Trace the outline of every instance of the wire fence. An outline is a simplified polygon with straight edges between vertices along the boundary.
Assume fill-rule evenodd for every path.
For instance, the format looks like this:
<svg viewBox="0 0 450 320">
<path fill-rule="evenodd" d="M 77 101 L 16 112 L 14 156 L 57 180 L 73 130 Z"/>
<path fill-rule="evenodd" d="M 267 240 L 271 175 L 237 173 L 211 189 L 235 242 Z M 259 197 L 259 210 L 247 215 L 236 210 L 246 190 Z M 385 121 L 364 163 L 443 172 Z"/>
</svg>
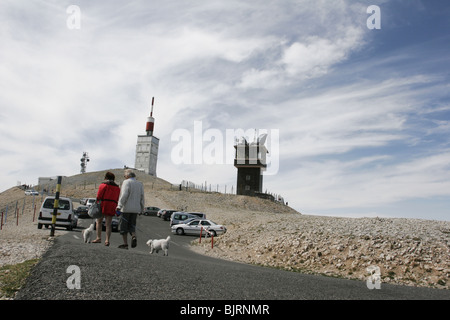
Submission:
<svg viewBox="0 0 450 320">
<path fill-rule="evenodd" d="M 190 181 L 183 180 L 179 186 L 178 185 L 179 190 L 204 192 L 209 193 L 220 193 L 225 194 L 236 195 L 236 190 L 234 185 L 229 186 L 225 184 L 224 185 L 207 183 L 207 181 L 203 184 L 196 184 Z M 279 194 L 268 192 L 267 190 L 264 192 L 258 192 L 250 191 L 245 195 L 256 196 L 260 198 L 267 199 L 285 204 L 287 205 L 283 197 Z M 176 187 L 175 185 L 172 186 Z"/>
<path fill-rule="evenodd" d="M 29 198 L 25 197 L 12 201 L 5 203 L 0 204 L 0 231 L 4 228 L 7 223 L 10 224 L 19 225 L 19 223 L 23 222 L 23 219 L 28 219 L 28 222 L 34 222 L 36 218 L 36 211 L 38 207 L 42 201 L 42 197 L 34 196 L 29 196 Z"/>
</svg>

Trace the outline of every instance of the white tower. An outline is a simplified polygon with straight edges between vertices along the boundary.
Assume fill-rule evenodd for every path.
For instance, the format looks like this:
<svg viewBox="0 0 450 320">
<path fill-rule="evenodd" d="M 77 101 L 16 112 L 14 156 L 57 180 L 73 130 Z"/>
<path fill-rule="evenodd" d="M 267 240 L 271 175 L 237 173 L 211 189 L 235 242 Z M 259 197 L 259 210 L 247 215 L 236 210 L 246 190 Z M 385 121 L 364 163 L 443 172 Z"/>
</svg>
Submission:
<svg viewBox="0 0 450 320">
<path fill-rule="evenodd" d="M 156 176 L 157 156 L 158 158 L 159 139 L 153 135 L 154 125 L 154 119 L 152 115 L 153 113 L 154 98 L 153 96 L 150 117 L 147 118 L 146 129 L 146 135 L 138 135 L 136 150 L 135 164 L 135 168 L 153 176 Z"/>
</svg>

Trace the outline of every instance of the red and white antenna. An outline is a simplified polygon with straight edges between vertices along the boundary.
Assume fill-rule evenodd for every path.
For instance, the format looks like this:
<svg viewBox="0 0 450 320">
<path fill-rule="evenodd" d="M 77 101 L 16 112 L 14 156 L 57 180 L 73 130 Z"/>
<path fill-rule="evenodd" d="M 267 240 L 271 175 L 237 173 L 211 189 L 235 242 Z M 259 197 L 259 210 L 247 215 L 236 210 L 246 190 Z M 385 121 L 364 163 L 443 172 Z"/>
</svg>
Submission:
<svg viewBox="0 0 450 320">
<path fill-rule="evenodd" d="M 152 97 L 152 104 L 150 116 L 152 116 L 153 110 L 154 101 L 154 97 Z"/>
<path fill-rule="evenodd" d="M 147 118 L 146 128 L 147 136 L 151 136 L 153 135 L 154 127 L 154 120 L 155 120 L 152 115 L 153 114 L 154 98 L 153 96 L 152 99 L 152 103 L 150 117 Z"/>
</svg>

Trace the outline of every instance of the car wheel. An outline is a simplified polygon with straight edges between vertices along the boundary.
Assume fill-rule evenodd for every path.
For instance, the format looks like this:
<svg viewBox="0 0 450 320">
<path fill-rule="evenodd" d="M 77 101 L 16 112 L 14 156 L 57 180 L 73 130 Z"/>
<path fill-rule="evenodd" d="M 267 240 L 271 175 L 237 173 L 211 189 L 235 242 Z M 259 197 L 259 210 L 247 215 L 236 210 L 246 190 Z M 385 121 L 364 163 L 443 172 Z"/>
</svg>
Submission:
<svg viewBox="0 0 450 320">
<path fill-rule="evenodd" d="M 177 228 L 176 230 L 176 234 L 179 235 L 183 235 L 184 234 L 184 230 L 181 228 Z"/>
<path fill-rule="evenodd" d="M 42 229 L 42 227 L 43 225 L 39 223 L 38 224 L 38 229 Z"/>
<path fill-rule="evenodd" d="M 215 236 L 216 238 L 217 234 L 214 230 L 210 230 L 210 232 L 214 238 Z"/>
</svg>

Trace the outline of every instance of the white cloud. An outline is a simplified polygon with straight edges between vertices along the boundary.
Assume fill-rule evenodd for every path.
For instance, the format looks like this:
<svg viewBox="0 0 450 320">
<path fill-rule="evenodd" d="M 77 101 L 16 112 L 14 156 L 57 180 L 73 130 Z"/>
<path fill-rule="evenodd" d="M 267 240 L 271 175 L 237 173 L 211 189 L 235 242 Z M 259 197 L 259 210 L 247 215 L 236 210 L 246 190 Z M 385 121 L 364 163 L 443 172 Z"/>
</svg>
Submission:
<svg viewBox="0 0 450 320">
<path fill-rule="evenodd" d="M 316 36 L 308 37 L 304 42 L 295 42 L 285 50 L 281 62 L 285 67 L 288 74 L 292 76 L 298 75 L 302 79 L 306 79 L 321 76 L 327 73 L 329 68 L 336 64 L 346 59 L 348 55 L 361 46 L 363 33 L 360 28 L 353 27 L 349 27 L 344 33 L 342 37 L 330 39 Z"/>
<path fill-rule="evenodd" d="M 405 186 L 416 178 L 432 190 L 428 193 L 421 187 L 414 187 L 411 194 L 441 195 L 431 174 L 444 174 L 445 153 L 436 151 L 435 136 L 448 134 L 448 121 L 435 115 L 448 112 L 448 103 L 438 100 L 449 95 L 445 76 L 411 71 L 411 65 L 399 63 L 414 60 L 414 52 L 399 49 L 393 56 L 372 54 L 369 45 L 384 33 L 367 33 L 365 2 L 302 0 L 285 2 L 269 1 L 262 4 L 256 1 L 166 1 L 157 5 L 143 1 L 95 3 L 81 1 L 81 30 L 67 30 L 67 6 L 55 1 L 40 1 L 25 5 L 18 2 L 2 4 L 0 36 L 0 121 L 0 161 L 6 168 L 0 175 L 0 188 L 7 189 L 18 180 L 32 184 L 41 175 L 74 174 L 79 172 L 79 159 L 85 150 L 92 156 L 87 170 L 98 170 L 114 166 L 133 165 L 136 135 L 142 134 L 150 108 L 151 97 L 155 97 L 155 133 L 161 140 L 158 167 L 158 176 L 176 183 L 182 179 L 203 180 L 213 183 L 235 183 L 235 169 L 231 166 L 174 166 L 170 159 L 170 135 L 177 128 L 191 129 L 195 121 L 203 121 L 204 129 L 278 129 L 280 133 L 280 174 L 267 179 L 268 186 L 273 185 L 272 191 L 289 194 L 291 200 L 299 194 L 309 199 L 308 203 L 298 202 L 298 208 L 319 206 L 372 205 L 369 190 L 364 191 L 365 178 L 373 179 L 369 185 L 380 195 L 389 194 L 385 202 L 404 199 L 406 191 L 387 190 L 386 182 Z M 295 177 L 302 185 L 290 181 L 286 186 L 276 180 Z M 364 168 L 377 168 L 380 177 L 364 172 Z M 423 174 L 412 173 L 414 166 L 423 168 Z M 437 162 L 435 167 L 422 167 L 427 162 Z M 401 151 L 390 150 L 394 145 L 403 147 Z M 425 146 L 424 139 L 429 139 L 434 144 Z M 358 195 L 356 200 L 349 196 L 353 192 Z M 446 146 L 442 138 L 438 147 Z M 409 158 L 401 159 L 403 151 Z"/>
<path fill-rule="evenodd" d="M 290 172 L 285 176 L 280 176 L 277 180 L 282 181 L 285 186 L 283 196 L 293 205 L 308 211 L 323 211 L 333 209 L 343 209 L 360 208 L 374 210 L 378 207 L 386 206 L 399 201 L 450 195 L 450 174 L 449 168 L 450 152 L 443 153 L 397 163 L 398 159 L 386 155 L 363 158 L 355 161 L 341 161 L 337 160 L 317 161 L 304 161 L 300 163 L 298 168 Z M 279 183 L 271 182 L 275 186 L 282 188 Z M 405 214 L 403 211 L 397 214 Z"/>
</svg>

